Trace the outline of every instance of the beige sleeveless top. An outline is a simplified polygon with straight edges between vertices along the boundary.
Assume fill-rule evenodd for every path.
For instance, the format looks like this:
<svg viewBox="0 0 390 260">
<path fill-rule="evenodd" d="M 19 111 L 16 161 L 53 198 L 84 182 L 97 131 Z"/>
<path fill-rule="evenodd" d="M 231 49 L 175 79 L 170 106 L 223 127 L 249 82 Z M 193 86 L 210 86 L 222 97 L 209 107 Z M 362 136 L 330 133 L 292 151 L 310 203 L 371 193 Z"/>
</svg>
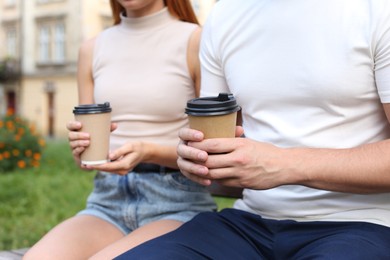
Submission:
<svg viewBox="0 0 390 260">
<path fill-rule="evenodd" d="M 178 145 L 178 129 L 187 126 L 187 117 L 184 111 L 187 100 L 193 98 L 195 94 L 193 81 L 188 70 L 187 57 L 187 49 L 190 36 L 198 25 L 180 21 L 172 17 L 166 8 L 161 11 L 150 16 L 139 18 L 130 18 L 122 17 L 121 23 L 105 30 L 97 37 L 94 51 L 93 64 L 94 92 L 95 102 L 102 103 L 107 101 L 111 103 L 112 109 L 112 121 L 117 123 L 118 127 L 111 135 L 111 150 L 116 149 L 128 141 L 141 140 L 147 142 L 152 142 L 163 145 Z"/>
</svg>

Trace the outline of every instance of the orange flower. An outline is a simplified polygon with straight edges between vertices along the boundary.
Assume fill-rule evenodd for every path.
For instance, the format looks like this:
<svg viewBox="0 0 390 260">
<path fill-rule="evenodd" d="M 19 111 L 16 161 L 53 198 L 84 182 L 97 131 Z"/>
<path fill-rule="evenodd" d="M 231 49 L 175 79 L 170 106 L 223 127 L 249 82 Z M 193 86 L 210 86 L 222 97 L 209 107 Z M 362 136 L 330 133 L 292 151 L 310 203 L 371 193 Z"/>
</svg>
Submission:
<svg viewBox="0 0 390 260">
<path fill-rule="evenodd" d="M 14 114 L 14 110 L 12 108 L 8 108 L 6 114 L 8 116 L 10 116 Z"/>
<path fill-rule="evenodd" d="M 32 166 L 34 167 L 38 167 L 39 165 L 39 161 L 33 160 L 31 163 Z"/>
<path fill-rule="evenodd" d="M 31 125 L 30 127 L 30 131 L 33 135 L 35 133 L 36 129 L 34 125 Z"/>
<path fill-rule="evenodd" d="M 20 127 L 19 129 L 18 127 L 18 133 L 17 131 L 18 135 L 22 135 L 26 132 L 25 131 L 24 129 Z"/>
<path fill-rule="evenodd" d="M 45 146 L 45 140 L 41 138 L 40 137 L 39 141 L 38 141 L 41 147 Z"/>
<path fill-rule="evenodd" d="M 33 159 L 38 161 L 38 159 L 39 161 L 41 157 L 40 153 L 34 153 L 33 155 Z"/>
<path fill-rule="evenodd" d="M 0 154 L 0 161 L 3 160 L 3 156 L 4 155 Z"/>
<path fill-rule="evenodd" d="M 20 159 L 17 163 L 18 167 L 22 169 L 26 167 L 26 165 L 25 161 L 21 160 Z"/>
<path fill-rule="evenodd" d="M 20 152 L 19 150 L 15 149 L 13 149 L 12 152 L 13 156 L 15 157 L 19 156 Z"/>
<path fill-rule="evenodd" d="M 21 140 L 21 136 L 19 135 L 15 135 L 14 139 L 16 140 L 14 141 L 20 141 Z"/>
<path fill-rule="evenodd" d="M 4 123 L 1 119 L 0 121 L 0 128 L 3 128 L 4 124 Z"/>
<path fill-rule="evenodd" d="M 1 142 L 0 145 L 0 149 L 3 149 L 5 147 L 5 143 Z"/>
<path fill-rule="evenodd" d="M 7 151 L 3 152 L 4 159 L 5 158 L 7 159 L 10 158 L 11 154 Z"/>
<path fill-rule="evenodd" d="M 7 120 L 6 125 L 9 130 L 13 130 L 14 129 L 14 125 L 12 121 L 8 121 Z"/>
<path fill-rule="evenodd" d="M 25 154 L 27 157 L 31 157 L 32 155 L 32 151 L 31 150 L 27 150 L 26 149 Z"/>
</svg>

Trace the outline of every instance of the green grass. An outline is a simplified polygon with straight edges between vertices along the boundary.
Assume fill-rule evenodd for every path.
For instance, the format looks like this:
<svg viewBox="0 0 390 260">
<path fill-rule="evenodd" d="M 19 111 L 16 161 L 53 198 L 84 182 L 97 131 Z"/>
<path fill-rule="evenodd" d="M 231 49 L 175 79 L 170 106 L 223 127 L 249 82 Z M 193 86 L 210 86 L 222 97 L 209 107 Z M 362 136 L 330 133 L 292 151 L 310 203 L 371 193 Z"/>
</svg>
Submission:
<svg viewBox="0 0 390 260">
<path fill-rule="evenodd" d="M 219 197 L 214 197 L 215 202 L 216 201 L 218 208 L 218 210 L 225 209 L 223 208 L 228 208 L 232 207 L 234 203 L 237 199 L 235 198 Z"/>
<path fill-rule="evenodd" d="M 0 250 L 5 250 L 30 246 L 55 225 L 66 218 L 71 216 L 84 207 L 86 198 L 92 188 L 93 173 L 82 171 L 74 164 L 68 144 L 64 141 L 47 142 L 48 144 L 42 156 L 41 167 L 35 169 L 19 170 L 0 174 Z"/>
<path fill-rule="evenodd" d="M 41 166 L 36 169 L 19 170 L 6 173 L 0 173 L 0 250 L 7 250 L 19 248 L 29 247 L 42 237 L 44 234 L 61 221 L 72 216 L 80 210 L 84 208 L 86 199 L 92 188 L 94 172 L 86 172 L 81 170 L 74 164 L 68 143 L 65 141 L 48 141 L 47 145 L 42 156 Z M 215 197 L 219 209 L 232 206 L 234 199 Z"/>
</svg>

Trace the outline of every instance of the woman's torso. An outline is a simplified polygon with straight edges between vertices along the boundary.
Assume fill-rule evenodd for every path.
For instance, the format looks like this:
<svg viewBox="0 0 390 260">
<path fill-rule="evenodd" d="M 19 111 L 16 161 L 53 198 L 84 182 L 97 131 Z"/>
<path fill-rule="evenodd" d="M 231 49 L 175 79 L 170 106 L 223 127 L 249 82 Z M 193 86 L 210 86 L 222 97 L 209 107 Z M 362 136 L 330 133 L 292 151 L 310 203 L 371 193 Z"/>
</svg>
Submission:
<svg viewBox="0 0 390 260">
<path fill-rule="evenodd" d="M 145 17 L 135 19 L 122 17 L 122 23 L 110 28 L 101 33 L 96 40 L 93 62 L 94 96 L 97 103 L 110 102 L 112 107 L 112 121 L 118 124 L 118 128 L 111 135 L 111 149 L 115 149 L 129 141 L 140 140 L 165 145 L 176 145 L 178 141 L 178 130 L 187 125 L 187 118 L 184 112 L 186 102 L 195 96 L 194 85 L 188 69 L 187 58 L 187 49 L 190 36 L 195 29 L 197 25 L 179 21 L 171 17 L 166 8 L 158 13 Z"/>
</svg>

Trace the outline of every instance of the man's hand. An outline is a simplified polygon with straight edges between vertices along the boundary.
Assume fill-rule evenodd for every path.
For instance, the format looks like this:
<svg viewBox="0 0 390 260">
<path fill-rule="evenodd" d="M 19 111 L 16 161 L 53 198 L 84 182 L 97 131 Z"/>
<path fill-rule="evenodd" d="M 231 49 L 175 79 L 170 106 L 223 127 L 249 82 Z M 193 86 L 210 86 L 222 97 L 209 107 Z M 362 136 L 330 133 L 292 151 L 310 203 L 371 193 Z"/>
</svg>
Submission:
<svg viewBox="0 0 390 260">
<path fill-rule="evenodd" d="M 253 189 L 268 189 L 287 183 L 283 183 L 285 171 L 285 164 L 288 160 L 285 150 L 270 144 L 259 142 L 245 138 L 225 138 L 203 139 L 203 134 L 198 131 L 190 129 L 183 129 L 178 133 L 181 141 L 177 148 L 177 152 L 179 157 L 178 164 L 183 174 L 192 180 L 206 186 L 210 185 L 212 181 L 216 181 L 222 185 L 229 186 Z M 237 127 L 236 136 L 242 136 L 243 132 L 242 127 Z"/>
</svg>

